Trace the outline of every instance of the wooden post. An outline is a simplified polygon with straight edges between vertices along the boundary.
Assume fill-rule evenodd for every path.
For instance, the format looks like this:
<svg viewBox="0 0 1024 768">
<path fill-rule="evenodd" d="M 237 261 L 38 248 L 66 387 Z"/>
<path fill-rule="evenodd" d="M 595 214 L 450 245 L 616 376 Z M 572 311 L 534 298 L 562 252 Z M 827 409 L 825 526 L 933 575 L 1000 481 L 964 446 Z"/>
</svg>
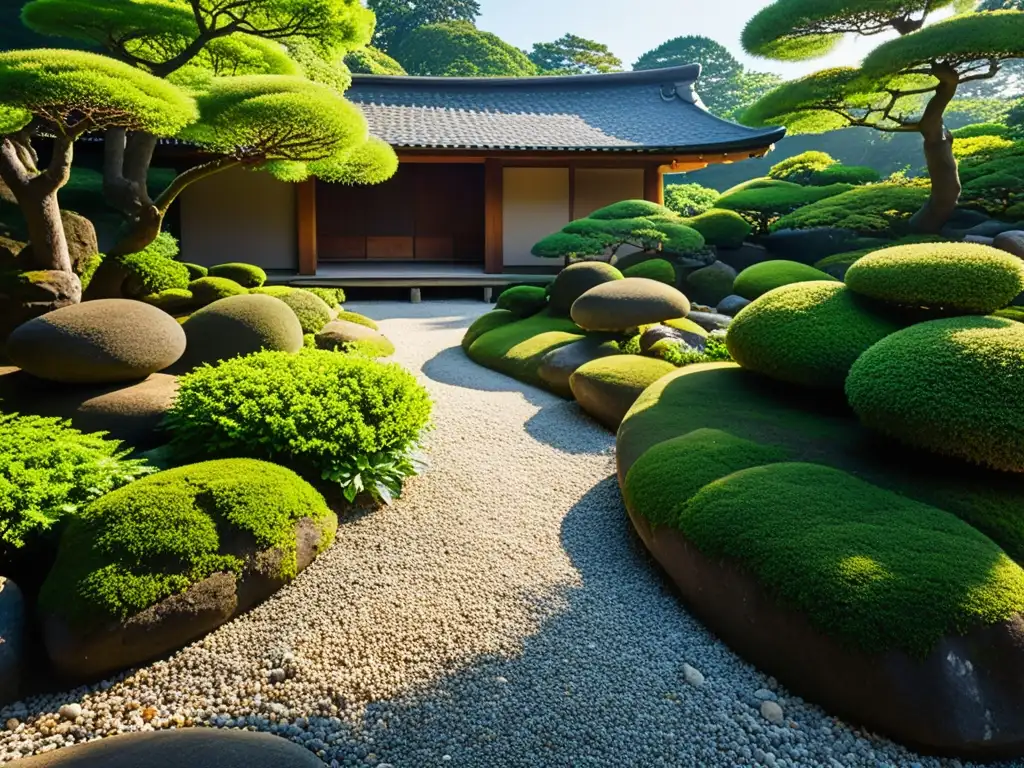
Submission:
<svg viewBox="0 0 1024 768">
<path fill-rule="evenodd" d="M 500 274 L 504 269 L 503 258 L 503 165 L 501 160 L 496 158 L 487 158 L 485 165 L 485 238 L 484 271 L 489 274 Z"/>
<path fill-rule="evenodd" d="M 644 169 L 644 199 L 650 202 L 654 202 L 660 205 L 664 205 L 664 196 L 663 173 L 660 165 L 647 165 Z"/>
<path fill-rule="evenodd" d="M 299 275 L 315 275 L 317 271 L 317 235 L 316 212 L 316 179 L 310 179 L 297 185 L 297 228 Z"/>
</svg>

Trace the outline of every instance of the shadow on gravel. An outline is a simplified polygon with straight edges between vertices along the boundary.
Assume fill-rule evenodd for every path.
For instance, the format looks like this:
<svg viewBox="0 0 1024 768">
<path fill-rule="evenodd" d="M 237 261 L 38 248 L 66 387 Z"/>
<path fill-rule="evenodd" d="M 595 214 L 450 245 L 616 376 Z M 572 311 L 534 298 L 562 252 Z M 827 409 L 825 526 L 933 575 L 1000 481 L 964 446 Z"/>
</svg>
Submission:
<svg viewBox="0 0 1024 768">
<path fill-rule="evenodd" d="M 608 453 L 614 449 L 614 436 L 585 413 L 575 401 L 561 401 L 541 409 L 525 423 L 524 428 L 527 433 L 536 440 L 557 449 L 574 455 Z"/>
<path fill-rule="evenodd" d="M 442 384 L 485 392 L 520 392 L 528 402 L 542 407 L 547 406 L 558 400 L 556 396 L 495 371 L 478 365 L 467 357 L 461 347 L 455 346 L 444 349 L 424 364 L 421 369 L 423 374 L 432 380 Z"/>
</svg>

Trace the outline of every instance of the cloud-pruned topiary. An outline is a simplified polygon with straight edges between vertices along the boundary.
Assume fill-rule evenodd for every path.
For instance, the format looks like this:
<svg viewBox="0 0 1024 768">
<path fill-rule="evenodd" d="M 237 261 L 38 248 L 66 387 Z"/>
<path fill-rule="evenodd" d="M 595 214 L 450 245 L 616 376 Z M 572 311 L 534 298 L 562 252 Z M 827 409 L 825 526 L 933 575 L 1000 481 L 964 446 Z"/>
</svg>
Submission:
<svg viewBox="0 0 1024 768">
<path fill-rule="evenodd" d="M 57 560 L 41 589 L 40 606 L 75 625 L 100 625 L 111 620 L 123 620 L 220 571 L 241 576 L 250 540 L 261 550 L 276 549 L 282 554 L 269 578 L 292 579 L 298 570 L 296 525 L 306 517 L 319 527 L 320 538 L 316 548 L 323 551 L 332 541 L 338 522 L 319 492 L 287 468 L 259 461 L 238 459 L 205 462 L 160 472 L 108 494 L 88 507 L 64 532 Z"/>
<path fill-rule="evenodd" d="M 633 277 L 645 278 L 666 284 L 674 286 L 676 281 L 676 275 L 674 267 L 668 260 L 656 258 L 643 261 L 638 264 L 623 269 L 623 276 L 628 278 Z"/>
<path fill-rule="evenodd" d="M 826 152 L 810 150 L 780 161 L 770 168 L 768 175 L 771 178 L 799 184 L 809 184 L 812 174 L 838 164 L 837 160 Z"/>
<path fill-rule="evenodd" d="M 855 363 L 846 382 L 846 393 L 851 406 L 865 425 L 911 445 L 1005 471 L 1024 472 L 1024 415 L 1017 404 L 1024 381 L 1024 324 L 997 317 L 957 317 L 921 323 L 895 333 L 867 350 Z"/>
<path fill-rule="evenodd" d="M 928 189 L 924 187 L 889 184 L 877 184 L 849 189 L 842 193 L 811 203 L 781 217 L 772 226 L 772 230 L 826 227 L 849 229 L 864 234 L 894 233 L 904 228 L 911 217 L 928 200 Z"/>
<path fill-rule="evenodd" d="M 753 265 L 739 273 L 733 285 L 733 293 L 751 301 L 778 287 L 801 282 L 835 280 L 832 276 L 810 266 L 797 262 L 785 260 L 772 260 Z"/>
<path fill-rule="evenodd" d="M 242 286 L 229 278 L 208 276 L 194 280 L 186 286 L 191 291 L 195 304 L 201 307 L 231 296 L 244 295 L 248 291 Z"/>
<path fill-rule="evenodd" d="M 267 276 L 266 272 L 258 266 L 240 262 L 229 262 L 210 267 L 208 271 L 208 276 L 226 278 L 232 280 L 246 288 L 256 288 L 261 286 L 266 282 Z"/>
<path fill-rule="evenodd" d="M 865 296 L 899 306 L 978 314 L 987 314 L 1008 304 L 1024 290 L 1024 262 L 1008 253 L 982 244 L 941 242 L 899 246 L 876 251 L 857 260 L 846 273 L 845 280 L 850 289 Z"/>
<path fill-rule="evenodd" d="M 551 285 L 549 293 L 549 310 L 553 316 L 568 316 L 573 303 L 591 288 L 609 281 L 623 279 L 622 273 L 615 267 L 602 262 L 583 262 L 569 265 L 559 273 Z"/>
<path fill-rule="evenodd" d="M 520 319 L 509 310 L 495 309 L 480 316 L 469 326 L 461 342 L 462 348 L 467 351 L 478 338 L 487 332 L 515 322 Z"/>
<path fill-rule="evenodd" d="M 544 309 L 548 302 L 547 291 L 543 288 L 532 286 L 516 286 L 502 291 L 496 303 L 496 308 L 511 311 L 517 318 L 525 318 L 536 314 Z"/>
<path fill-rule="evenodd" d="M 281 300 L 294 312 L 300 323 L 304 334 L 319 332 L 331 319 L 330 307 L 319 296 L 304 290 L 288 286 L 270 286 L 252 289 L 253 293 L 269 295 Z"/>
<path fill-rule="evenodd" d="M 403 75 L 407 74 L 405 70 L 396 60 L 377 48 L 370 46 L 347 52 L 344 58 L 344 63 L 352 73 L 380 75 Z"/>
<path fill-rule="evenodd" d="M 686 223 L 701 234 L 704 238 L 707 244 L 727 249 L 739 248 L 752 233 L 752 227 L 741 215 L 733 211 L 724 209 L 712 209 L 706 212 L 688 219 Z"/>
<path fill-rule="evenodd" d="M 836 184 L 820 187 L 804 186 L 790 182 L 778 180 L 768 180 L 732 191 L 728 191 L 716 202 L 716 208 L 735 211 L 750 223 L 757 234 L 766 234 L 770 228 L 775 228 L 776 222 L 781 218 L 813 203 L 836 196 L 854 188 L 849 184 Z"/>
<path fill-rule="evenodd" d="M 987 122 L 981 123 L 973 123 L 951 131 L 952 136 L 956 139 L 961 139 L 976 138 L 982 136 L 994 136 L 1004 138 L 1008 137 L 1011 132 L 1010 127 L 1003 123 Z"/>
<path fill-rule="evenodd" d="M 688 184 L 670 184 L 666 186 L 664 192 L 665 206 L 677 214 L 684 217 L 695 217 L 713 208 L 720 195 L 719 191 L 694 183 Z"/>
<path fill-rule="evenodd" d="M 777 289 L 760 298 L 739 312 L 728 329 L 726 340 L 730 355 L 743 367 L 782 381 L 810 387 L 841 389 L 851 367 L 861 354 L 877 342 L 900 329 L 898 322 L 873 312 L 851 291 L 840 282 L 802 282 Z"/>
</svg>

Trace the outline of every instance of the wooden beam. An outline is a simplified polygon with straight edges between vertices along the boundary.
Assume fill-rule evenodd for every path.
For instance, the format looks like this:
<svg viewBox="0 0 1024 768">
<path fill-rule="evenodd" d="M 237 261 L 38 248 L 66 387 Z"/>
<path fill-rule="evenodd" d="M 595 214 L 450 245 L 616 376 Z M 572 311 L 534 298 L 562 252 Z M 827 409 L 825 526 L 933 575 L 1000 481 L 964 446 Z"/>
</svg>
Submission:
<svg viewBox="0 0 1024 768">
<path fill-rule="evenodd" d="M 569 221 L 576 221 L 576 178 L 577 164 L 570 161 L 568 169 L 569 178 L 568 179 L 568 195 Z"/>
<path fill-rule="evenodd" d="M 317 271 L 317 233 L 316 210 L 316 179 L 310 179 L 298 184 L 296 197 L 297 207 L 297 228 L 299 275 L 315 275 Z"/>
<path fill-rule="evenodd" d="M 485 273 L 494 274 L 503 272 L 503 165 L 500 159 L 488 159 L 485 165 L 485 240 L 484 267 Z"/>
<path fill-rule="evenodd" d="M 660 205 L 664 205 L 664 193 L 662 172 L 660 165 L 646 165 L 644 168 L 644 199 L 650 202 L 656 203 Z"/>
</svg>

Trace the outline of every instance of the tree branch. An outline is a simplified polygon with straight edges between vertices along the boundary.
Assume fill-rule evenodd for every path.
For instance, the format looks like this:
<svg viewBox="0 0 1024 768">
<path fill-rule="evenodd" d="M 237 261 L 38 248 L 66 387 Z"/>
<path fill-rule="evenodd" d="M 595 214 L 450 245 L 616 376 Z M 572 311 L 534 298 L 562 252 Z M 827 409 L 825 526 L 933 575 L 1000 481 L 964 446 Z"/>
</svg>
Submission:
<svg viewBox="0 0 1024 768">
<path fill-rule="evenodd" d="M 228 168 L 244 164 L 241 160 L 231 157 L 222 157 L 193 167 L 178 175 L 166 189 L 159 195 L 154 204 L 163 216 L 178 196 L 191 184 Z"/>
</svg>

